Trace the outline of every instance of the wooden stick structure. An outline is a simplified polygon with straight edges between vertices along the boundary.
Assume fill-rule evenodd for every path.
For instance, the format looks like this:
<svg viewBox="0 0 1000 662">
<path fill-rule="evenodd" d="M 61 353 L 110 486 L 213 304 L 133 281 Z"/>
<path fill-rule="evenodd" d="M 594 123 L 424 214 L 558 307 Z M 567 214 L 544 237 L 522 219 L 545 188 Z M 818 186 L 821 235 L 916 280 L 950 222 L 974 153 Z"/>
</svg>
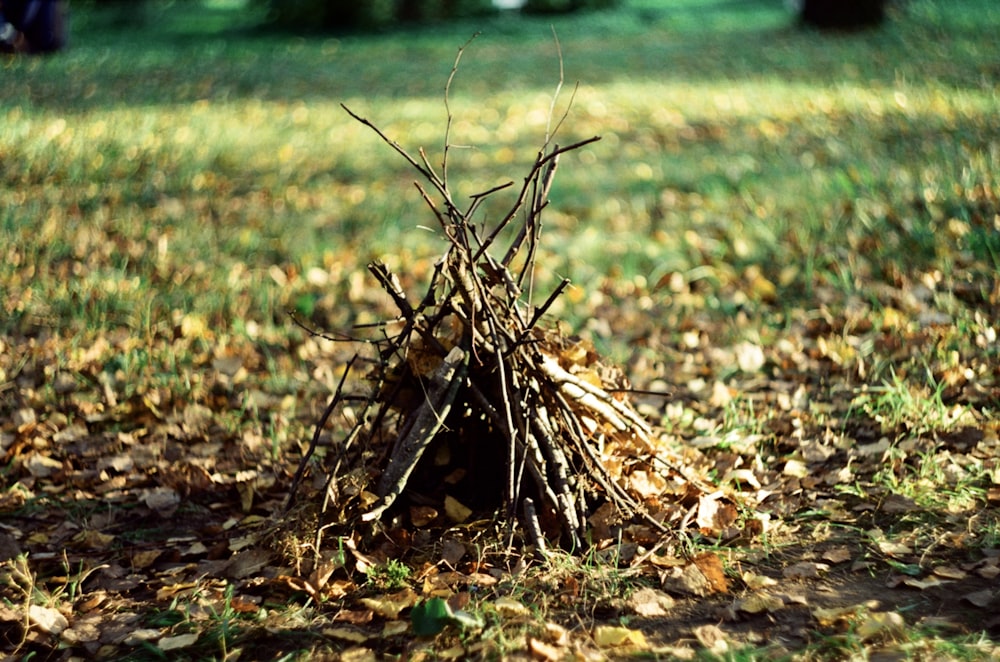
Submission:
<svg viewBox="0 0 1000 662">
<path fill-rule="evenodd" d="M 520 517 L 527 541 L 543 556 L 551 543 L 578 550 L 587 547 L 592 517 L 598 507 L 611 503 L 621 522 L 633 521 L 661 534 L 690 511 L 691 498 L 709 491 L 677 456 L 665 451 L 659 434 L 627 400 L 628 382 L 620 372 L 602 365 L 593 352 L 580 354 L 577 343 L 541 321 L 569 281 L 563 280 L 540 306 L 532 306 L 524 290 L 531 287 L 545 208 L 561 155 L 597 141 L 597 136 L 560 147 L 547 136 L 508 210 L 488 232 L 472 222 L 484 200 L 515 185 L 505 184 L 472 196 L 468 207 L 459 206 L 448 186 L 446 147 L 440 174 L 422 150 L 414 157 L 375 125 L 344 106 L 350 116 L 373 131 L 412 166 L 424 181 L 417 186 L 448 243 L 421 298 L 411 301 L 385 263 L 373 262 L 368 269 L 398 309 L 397 333 L 379 340 L 373 388 L 353 426 L 322 466 L 327 475 L 323 517 L 349 523 L 374 523 L 406 512 L 406 505 L 441 505 L 441 498 L 468 473 L 476 480 L 470 497 L 512 523 Z M 668 513 L 633 486 L 635 472 L 654 474 L 689 503 Z M 345 400 L 340 387 L 321 423 Z M 296 487 L 317 444 L 317 434 L 296 477 Z M 440 466 L 452 470 L 446 475 L 434 474 Z M 513 236 L 508 245 L 498 246 L 503 236 Z"/>
</svg>

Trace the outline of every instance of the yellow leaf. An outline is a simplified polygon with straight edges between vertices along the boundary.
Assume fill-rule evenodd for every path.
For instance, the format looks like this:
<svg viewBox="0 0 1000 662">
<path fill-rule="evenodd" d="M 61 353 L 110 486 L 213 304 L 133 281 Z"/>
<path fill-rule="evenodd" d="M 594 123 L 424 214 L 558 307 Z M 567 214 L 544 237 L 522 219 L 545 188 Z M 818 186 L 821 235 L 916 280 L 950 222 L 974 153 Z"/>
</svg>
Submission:
<svg viewBox="0 0 1000 662">
<path fill-rule="evenodd" d="M 398 618 L 400 612 L 404 609 L 414 606 L 417 602 L 419 598 L 416 592 L 409 588 L 405 588 L 399 592 L 374 598 L 362 598 L 361 602 L 367 607 L 377 614 L 385 618 L 392 619 Z"/>
<path fill-rule="evenodd" d="M 822 626 L 830 626 L 835 624 L 840 621 L 847 620 L 854 618 L 858 613 L 864 609 L 864 605 L 853 605 L 845 607 L 840 607 L 826 608 L 818 607 L 812 610 L 812 617 Z"/>
<path fill-rule="evenodd" d="M 181 323 L 181 334 L 183 338 L 191 339 L 206 338 L 209 334 L 207 320 L 202 316 L 194 313 L 190 313 L 183 316 Z"/>
<path fill-rule="evenodd" d="M 514 599 L 506 597 L 502 597 L 495 600 L 493 604 L 499 614 L 509 616 L 525 616 L 530 614 L 529 609 L 520 602 Z"/>
<path fill-rule="evenodd" d="M 737 609 L 743 612 L 751 614 L 770 613 L 780 610 L 785 605 L 782 599 L 766 593 L 759 593 L 751 595 L 737 603 Z"/>
<path fill-rule="evenodd" d="M 594 629 L 593 636 L 594 640 L 597 646 L 603 648 L 631 645 L 644 648 L 648 646 L 644 634 L 640 631 L 618 626 L 598 626 Z"/>
</svg>

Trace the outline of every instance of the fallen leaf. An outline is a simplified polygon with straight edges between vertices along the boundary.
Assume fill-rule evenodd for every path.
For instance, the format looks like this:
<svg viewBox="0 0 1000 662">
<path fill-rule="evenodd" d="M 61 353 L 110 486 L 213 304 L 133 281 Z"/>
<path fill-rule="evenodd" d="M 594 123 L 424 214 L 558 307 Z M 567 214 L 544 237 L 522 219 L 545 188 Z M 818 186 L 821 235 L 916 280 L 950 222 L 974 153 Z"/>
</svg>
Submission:
<svg viewBox="0 0 1000 662">
<path fill-rule="evenodd" d="M 709 624 L 696 627 L 692 631 L 696 638 L 702 646 L 715 655 L 724 655 L 729 649 L 729 644 L 727 638 L 722 630 L 717 626 Z"/>
<path fill-rule="evenodd" d="M 594 628 L 593 634 L 593 638 L 596 645 L 601 648 L 617 647 L 622 646 L 629 645 L 646 648 L 647 644 L 644 634 L 640 631 L 618 626 L 613 626 L 601 625 Z"/>
<path fill-rule="evenodd" d="M 765 363 L 765 355 L 762 347 L 750 342 L 743 342 L 734 347 L 738 366 L 740 370 L 746 373 L 755 373 L 761 370 Z"/>
<path fill-rule="evenodd" d="M 858 625 L 856 633 L 862 641 L 869 641 L 877 638 L 892 637 L 902 634 L 905 629 L 905 622 L 902 616 L 895 612 L 871 612 Z"/>
<path fill-rule="evenodd" d="M 888 556 L 897 558 L 913 554 L 912 548 L 905 544 L 885 540 L 881 540 L 876 543 L 880 551 Z"/>
<path fill-rule="evenodd" d="M 199 638 L 199 634 L 195 633 L 191 633 L 174 636 L 169 636 L 161 638 L 157 643 L 157 647 L 162 651 L 169 651 L 187 648 L 194 645 Z"/>
<path fill-rule="evenodd" d="M 409 623 L 403 620 L 397 620 L 393 621 L 387 621 L 383 628 L 382 634 L 386 637 L 391 637 L 405 633 L 409 628 Z"/>
<path fill-rule="evenodd" d="M 25 461 L 24 466 L 33 477 L 38 478 L 47 478 L 52 476 L 55 472 L 60 471 L 63 467 L 63 463 L 41 454 L 34 453 Z"/>
<path fill-rule="evenodd" d="M 792 580 L 814 579 L 822 576 L 829 570 L 830 566 L 824 563 L 820 563 L 803 561 L 787 567 L 783 569 L 782 573 L 784 578 Z"/>
<path fill-rule="evenodd" d="M 950 582 L 942 580 L 933 576 L 922 579 L 914 577 L 904 576 L 901 583 L 909 587 L 924 590 L 928 588 L 932 588 L 941 586 Z"/>
<path fill-rule="evenodd" d="M 777 611 L 784 607 L 784 603 L 781 598 L 762 592 L 751 595 L 744 599 L 740 600 L 736 604 L 737 610 L 751 614 L 769 613 Z"/>
<path fill-rule="evenodd" d="M 133 629 L 121 642 L 129 646 L 138 646 L 146 642 L 156 639 L 161 633 L 160 629 L 144 628 Z"/>
<path fill-rule="evenodd" d="M 323 635 L 358 644 L 363 643 L 369 639 L 367 635 L 357 630 L 346 628 L 338 628 L 327 628 L 322 631 Z"/>
<path fill-rule="evenodd" d="M 907 513 L 919 510 L 919 507 L 913 499 L 896 494 L 892 494 L 885 498 L 881 505 L 881 510 L 886 513 L 895 514 Z"/>
<path fill-rule="evenodd" d="M 818 607 L 812 610 L 812 616 L 821 626 L 826 627 L 832 626 L 841 621 L 855 618 L 860 613 L 865 609 L 865 605 L 852 605 L 843 607 L 834 607 L 828 608 Z"/>
<path fill-rule="evenodd" d="M 370 597 L 362 598 L 361 602 L 375 613 L 387 619 L 397 619 L 402 610 L 412 607 L 417 604 L 419 597 L 416 592 L 409 588 L 405 588 L 400 591 L 393 594 L 385 595 L 378 597 Z"/>
<path fill-rule="evenodd" d="M 158 487 L 147 491 L 143 498 L 145 505 L 162 517 L 170 517 L 175 512 L 181 501 L 180 495 L 173 489 L 168 487 Z"/>
<path fill-rule="evenodd" d="M 664 592 L 650 588 L 643 588 L 632 593 L 628 600 L 628 605 L 636 615 L 648 617 L 654 617 L 665 616 L 675 606 L 675 602 L 673 598 Z"/>
<path fill-rule="evenodd" d="M 428 506 L 410 506 L 410 519 L 412 524 L 416 527 L 421 528 L 426 526 L 438 517 L 439 513 L 436 509 Z"/>
<path fill-rule="evenodd" d="M 456 523 L 461 523 L 466 521 L 472 514 L 472 510 L 467 507 L 456 499 L 450 496 L 445 496 L 444 505 L 446 514 L 450 520 Z"/>
<path fill-rule="evenodd" d="M 673 568 L 661 573 L 661 587 L 672 592 L 698 596 L 706 596 L 713 592 L 712 585 L 699 568 L 694 564 L 690 564 L 682 568 Z"/>
<path fill-rule="evenodd" d="M 333 620 L 348 623 L 354 625 L 364 625 L 371 622 L 374 613 L 371 609 L 355 610 L 344 609 L 339 611 L 334 615 Z"/>
<path fill-rule="evenodd" d="M 777 585 L 778 581 L 770 577 L 759 575 L 749 571 L 741 573 L 741 579 L 747 587 L 752 590 L 757 590 Z"/>
<path fill-rule="evenodd" d="M 49 634 L 58 635 L 68 628 L 69 624 L 67 618 L 60 612 L 53 608 L 33 604 L 28 607 L 28 616 L 30 623 L 44 632 Z"/>
<path fill-rule="evenodd" d="M 528 638 L 528 648 L 533 658 L 549 662 L 553 662 L 563 659 L 564 653 L 562 649 L 530 636 Z"/>
<path fill-rule="evenodd" d="M 380 658 L 370 649 L 362 647 L 354 647 L 343 651 L 339 656 L 340 662 L 375 662 Z"/>
<path fill-rule="evenodd" d="M 932 572 L 936 576 L 952 580 L 964 580 L 968 575 L 966 572 L 956 567 L 948 565 L 942 565 L 934 568 Z"/>
<path fill-rule="evenodd" d="M 976 592 L 965 594 L 961 598 L 977 607 L 984 608 L 990 607 L 993 604 L 997 597 L 997 593 L 992 589 L 984 589 Z"/>
<path fill-rule="evenodd" d="M 784 466 L 782 473 L 785 475 L 797 478 L 806 478 L 810 473 L 807 465 L 802 461 L 795 459 L 789 459 Z"/>
<path fill-rule="evenodd" d="M 441 557 L 444 562 L 453 568 L 464 557 L 467 551 L 464 544 L 457 540 L 452 539 L 448 539 L 442 542 L 442 548 Z"/>
<path fill-rule="evenodd" d="M 717 554 L 708 552 L 697 555 L 692 559 L 693 563 L 698 568 L 708 581 L 713 592 L 723 593 L 727 593 L 729 589 L 728 580 L 725 575 L 725 569 L 721 559 Z"/>
<path fill-rule="evenodd" d="M 544 629 L 545 638 L 551 643 L 558 646 L 564 646 L 568 644 L 569 638 L 569 632 L 565 627 L 553 622 L 546 622 Z"/>
<path fill-rule="evenodd" d="M 232 579 L 243 579 L 256 574 L 265 569 L 273 559 L 273 554 L 265 549 L 255 548 L 239 552 L 231 558 L 226 567 L 225 574 Z"/>
<path fill-rule="evenodd" d="M 505 616 L 525 616 L 530 615 L 530 610 L 519 601 L 508 597 L 502 597 L 493 601 L 493 605 L 497 612 Z"/>
<path fill-rule="evenodd" d="M 846 547 L 837 547 L 825 551 L 822 555 L 823 560 L 833 564 L 839 564 L 851 560 L 852 556 L 851 551 Z"/>
</svg>

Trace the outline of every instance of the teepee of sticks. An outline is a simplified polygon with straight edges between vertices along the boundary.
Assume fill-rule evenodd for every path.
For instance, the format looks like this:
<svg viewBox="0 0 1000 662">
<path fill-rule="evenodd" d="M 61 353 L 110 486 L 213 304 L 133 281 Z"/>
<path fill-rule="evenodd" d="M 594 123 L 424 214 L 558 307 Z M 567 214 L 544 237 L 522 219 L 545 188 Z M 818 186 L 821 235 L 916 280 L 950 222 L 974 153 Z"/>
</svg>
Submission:
<svg viewBox="0 0 1000 662">
<path fill-rule="evenodd" d="M 417 186 L 447 244 L 420 299 L 408 298 L 395 274 L 381 261 L 369 264 L 369 272 L 397 307 L 396 332 L 379 340 L 370 393 L 353 418 L 354 423 L 325 461 L 324 519 L 352 528 L 384 519 L 389 514 L 427 521 L 441 512 L 453 522 L 469 515 L 468 500 L 512 523 L 520 521 L 527 541 L 543 553 L 551 541 L 576 550 L 586 548 L 591 527 L 631 522 L 653 535 L 691 523 L 708 490 L 681 451 L 668 441 L 631 406 L 627 381 L 621 371 L 601 363 L 595 352 L 542 320 L 570 281 L 564 279 L 539 306 L 530 305 L 524 293 L 532 278 L 544 210 L 561 155 L 597 141 L 597 136 L 559 147 L 547 136 L 506 214 L 488 230 L 472 221 L 486 199 L 514 183 L 482 191 L 461 207 L 449 189 L 447 171 L 448 137 L 440 170 L 435 169 L 422 149 L 416 158 L 369 121 L 343 106 L 350 116 L 371 129 L 421 175 Z M 325 413 L 292 485 L 293 497 L 328 418 L 347 401 L 342 381 Z M 461 57 L 461 48 L 447 85 L 445 99 Z M 466 482 L 462 500 L 451 496 Z"/>
</svg>

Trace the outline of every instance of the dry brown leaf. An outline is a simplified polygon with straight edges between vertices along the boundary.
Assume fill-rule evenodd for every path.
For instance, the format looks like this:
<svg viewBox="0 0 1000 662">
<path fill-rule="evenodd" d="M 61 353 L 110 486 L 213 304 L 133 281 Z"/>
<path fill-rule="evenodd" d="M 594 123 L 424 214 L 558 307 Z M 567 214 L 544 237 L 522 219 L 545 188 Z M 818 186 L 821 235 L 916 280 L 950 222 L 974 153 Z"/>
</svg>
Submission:
<svg viewBox="0 0 1000 662">
<path fill-rule="evenodd" d="M 942 578 L 952 580 L 964 580 L 968 575 L 968 573 L 954 566 L 948 565 L 942 565 L 934 568 L 932 572 L 935 575 Z"/>
<path fill-rule="evenodd" d="M 428 506 L 411 506 L 409 510 L 411 523 L 415 526 L 419 528 L 425 527 L 438 517 L 439 513 L 436 509 Z"/>
<path fill-rule="evenodd" d="M 718 555 L 710 552 L 706 552 L 695 556 L 692 561 L 706 578 L 713 592 L 723 593 L 727 593 L 729 589 L 729 585 L 722 560 Z"/>
<path fill-rule="evenodd" d="M 254 548 L 237 553 L 231 558 L 226 567 L 225 574 L 232 579 L 243 579 L 259 573 L 269 565 L 274 558 L 274 555 L 266 549 Z"/>
<path fill-rule="evenodd" d="M 794 459 L 789 459 L 785 464 L 782 473 L 787 476 L 791 476 L 797 478 L 804 478 L 808 476 L 810 472 L 806 464 L 800 460 Z"/>
<path fill-rule="evenodd" d="M 942 580 L 936 577 L 932 576 L 922 579 L 910 576 L 903 576 L 901 582 L 902 584 L 912 588 L 923 590 L 930 588 L 935 588 L 951 582 L 946 580 Z"/>
<path fill-rule="evenodd" d="M 453 567 L 458 564 L 461 559 L 465 556 L 467 550 L 464 544 L 457 540 L 449 538 L 442 542 L 442 547 L 441 558 L 447 565 Z"/>
<path fill-rule="evenodd" d="M 824 563 L 819 563 L 807 561 L 803 561 L 787 567 L 783 569 L 782 573 L 784 578 L 792 580 L 814 579 L 822 576 L 829 571 L 830 566 Z"/>
<path fill-rule="evenodd" d="M 61 633 L 60 638 L 63 643 L 73 645 L 77 645 L 99 641 L 101 634 L 101 627 L 103 619 L 103 614 L 93 614 L 82 618 L 75 618 L 72 627 L 68 628 Z"/>
<path fill-rule="evenodd" d="M 371 609 L 357 610 L 342 609 L 333 616 L 333 621 L 344 622 L 354 625 L 364 625 L 370 623 L 374 617 L 374 613 Z"/>
<path fill-rule="evenodd" d="M 48 478 L 63 468 L 63 463 L 40 453 L 32 453 L 24 463 L 24 466 L 33 477 L 38 478 Z"/>
<path fill-rule="evenodd" d="M 852 556 L 850 549 L 845 546 L 828 549 L 821 555 L 823 560 L 833 564 L 839 564 L 851 560 Z"/>
<path fill-rule="evenodd" d="M 984 608 L 990 607 L 997 601 L 998 593 L 993 589 L 985 589 L 967 594 L 961 596 L 963 600 L 977 607 Z"/>
<path fill-rule="evenodd" d="M 163 550 L 141 550 L 132 554 L 131 559 L 131 565 L 135 568 L 140 569 L 144 569 L 150 566 L 163 554 Z"/>
<path fill-rule="evenodd" d="M 886 513 L 894 514 L 907 513 L 919 510 L 919 507 L 913 499 L 896 494 L 892 494 L 885 498 L 881 505 L 881 510 Z"/>
<path fill-rule="evenodd" d="M 177 491 L 168 487 L 158 487 L 147 491 L 143 497 L 143 501 L 145 505 L 162 517 L 169 517 L 174 514 L 181 501 L 181 498 Z"/>
</svg>

